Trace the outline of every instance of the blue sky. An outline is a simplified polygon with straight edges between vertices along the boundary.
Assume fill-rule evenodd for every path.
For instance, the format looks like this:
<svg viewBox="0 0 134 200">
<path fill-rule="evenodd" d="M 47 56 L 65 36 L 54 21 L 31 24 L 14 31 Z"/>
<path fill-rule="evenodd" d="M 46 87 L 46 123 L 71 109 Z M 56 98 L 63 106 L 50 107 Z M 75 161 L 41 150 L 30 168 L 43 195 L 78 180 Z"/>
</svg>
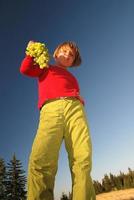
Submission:
<svg viewBox="0 0 134 200">
<path fill-rule="evenodd" d="M 69 71 L 75 75 L 79 82 L 81 94 L 84 98 L 86 103 L 85 108 L 90 127 L 93 146 L 93 161 L 92 178 L 100 181 L 105 173 L 110 173 L 118 174 L 120 170 L 126 172 L 129 167 L 134 169 L 134 122 L 134 61 L 134 0 L 87 0 L 83 2 L 79 0 L 57 1 L 39 0 L 19 1 L 15 0 L 11 1 L 7 1 L 1 0 L 0 11 L 1 15 L 0 22 L 1 31 L 0 32 L 1 56 L 0 69 L 1 67 L 0 80 L 0 157 L 2 157 L 8 162 L 15 151 L 18 160 L 20 159 L 25 170 L 27 172 L 28 157 L 31 150 L 32 143 L 38 126 L 39 112 L 37 105 L 38 98 L 37 93 L 37 79 L 23 76 L 19 73 L 20 64 L 25 55 L 25 47 L 30 39 L 46 43 L 50 53 L 52 54 L 57 45 L 67 40 L 75 41 L 80 49 L 82 60 L 82 65 L 78 68 L 69 69 Z M 71 190 L 71 177 L 68 164 L 67 155 L 63 142 L 61 147 L 59 159 L 58 170 L 55 183 L 55 197 L 57 200 L 63 191 L 67 192 Z M 51 60 L 52 65 L 55 60 Z"/>
</svg>

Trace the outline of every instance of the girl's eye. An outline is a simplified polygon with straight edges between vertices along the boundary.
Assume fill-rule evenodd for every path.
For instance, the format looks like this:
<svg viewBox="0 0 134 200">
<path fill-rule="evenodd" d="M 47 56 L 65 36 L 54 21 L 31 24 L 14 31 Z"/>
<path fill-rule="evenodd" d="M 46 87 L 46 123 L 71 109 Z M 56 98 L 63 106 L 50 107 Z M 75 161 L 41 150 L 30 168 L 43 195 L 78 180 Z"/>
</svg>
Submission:
<svg viewBox="0 0 134 200">
<path fill-rule="evenodd" d="M 68 54 L 71 56 L 73 56 L 73 54 L 71 53 Z"/>
<path fill-rule="evenodd" d="M 61 52 L 65 52 L 64 53 L 68 52 L 66 49 L 61 49 Z M 69 55 L 73 57 L 73 55 L 70 51 L 69 54 Z"/>
</svg>

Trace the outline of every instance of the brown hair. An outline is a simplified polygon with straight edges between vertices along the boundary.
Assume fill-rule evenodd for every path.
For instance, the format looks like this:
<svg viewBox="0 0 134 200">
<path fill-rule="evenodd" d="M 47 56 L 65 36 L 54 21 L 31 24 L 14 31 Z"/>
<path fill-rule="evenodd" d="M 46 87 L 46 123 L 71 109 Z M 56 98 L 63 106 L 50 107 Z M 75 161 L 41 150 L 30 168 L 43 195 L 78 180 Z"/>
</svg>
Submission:
<svg viewBox="0 0 134 200">
<path fill-rule="evenodd" d="M 58 53 L 59 49 L 64 46 L 69 46 L 69 47 L 74 49 L 75 51 L 75 58 L 73 63 L 71 64 L 73 65 L 69 67 L 77 67 L 81 64 L 82 60 L 80 54 L 79 49 L 75 42 L 67 41 L 65 42 L 64 42 L 59 45 L 58 45 L 53 54 L 53 57 L 56 58 Z"/>
</svg>

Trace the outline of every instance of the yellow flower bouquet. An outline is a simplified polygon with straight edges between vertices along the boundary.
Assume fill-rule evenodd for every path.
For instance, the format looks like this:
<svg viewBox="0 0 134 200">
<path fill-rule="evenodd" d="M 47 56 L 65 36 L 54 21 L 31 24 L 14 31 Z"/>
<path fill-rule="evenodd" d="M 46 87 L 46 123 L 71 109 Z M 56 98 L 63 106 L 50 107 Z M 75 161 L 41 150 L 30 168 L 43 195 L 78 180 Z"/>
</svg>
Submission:
<svg viewBox="0 0 134 200">
<path fill-rule="evenodd" d="M 50 60 L 50 56 L 47 48 L 45 44 L 43 43 L 38 42 L 30 41 L 27 46 L 26 51 L 25 50 L 26 55 L 31 55 L 29 56 L 34 57 L 35 64 L 36 62 L 42 70 L 44 67 L 48 67 L 48 63 Z"/>
</svg>

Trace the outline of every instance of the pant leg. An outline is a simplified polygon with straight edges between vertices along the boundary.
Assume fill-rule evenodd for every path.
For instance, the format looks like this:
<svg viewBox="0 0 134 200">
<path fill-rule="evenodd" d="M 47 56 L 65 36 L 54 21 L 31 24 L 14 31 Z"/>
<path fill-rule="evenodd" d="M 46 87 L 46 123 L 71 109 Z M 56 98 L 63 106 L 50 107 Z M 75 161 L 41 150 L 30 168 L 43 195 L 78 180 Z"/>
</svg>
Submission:
<svg viewBox="0 0 134 200">
<path fill-rule="evenodd" d="M 89 125 L 88 124 L 85 111 L 83 105 L 78 101 L 80 100 L 75 100 L 70 107 L 68 111 L 65 110 L 65 136 L 64 134 L 65 142 L 65 146 L 68 153 L 69 164 L 71 173 L 72 181 L 72 200 L 94 200 L 96 199 L 95 194 L 95 192 L 90 174 L 91 173 L 92 163 L 92 145 L 91 141 Z"/>
<path fill-rule="evenodd" d="M 54 200 L 54 187 L 55 177 L 57 170 L 57 165 L 58 161 L 59 151 L 63 138 L 63 126 L 62 119 L 60 115 L 56 109 L 56 105 L 55 103 L 55 107 L 51 106 L 47 110 L 48 105 L 40 111 L 40 116 L 39 123 L 37 131 L 32 147 L 31 153 L 29 157 L 28 171 L 27 192 L 27 200 Z"/>
</svg>

